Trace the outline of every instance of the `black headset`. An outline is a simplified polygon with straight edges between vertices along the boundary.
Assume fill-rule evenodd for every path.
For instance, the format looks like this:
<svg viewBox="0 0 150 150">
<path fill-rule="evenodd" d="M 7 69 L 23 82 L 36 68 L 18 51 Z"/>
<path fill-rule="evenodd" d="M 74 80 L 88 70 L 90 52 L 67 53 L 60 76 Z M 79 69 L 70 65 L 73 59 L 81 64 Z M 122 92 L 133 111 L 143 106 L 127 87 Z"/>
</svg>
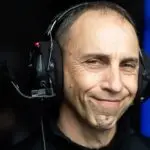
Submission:
<svg viewBox="0 0 150 150">
<path fill-rule="evenodd" d="M 58 96 L 63 95 L 63 64 L 62 66 L 63 59 L 62 52 L 60 47 L 56 40 L 53 37 L 53 30 L 54 32 L 56 26 L 62 22 L 64 18 L 65 18 L 73 11 L 77 9 L 82 9 L 92 3 L 98 3 L 96 2 L 86 2 L 74 6 L 57 15 L 56 16 L 52 21 L 48 28 L 47 32 L 49 37 L 49 41 L 42 41 L 34 43 L 34 45 L 30 52 L 28 68 L 29 68 L 30 80 L 30 85 L 26 91 L 21 90 L 20 86 L 19 86 L 15 80 L 10 81 L 12 84 L 18 92 L 21 95 L 25 98 L 32 99 L 38 98 L 39 99 L 49 99 Z M 139 82 L 139 88 L 137 94 L 136 99 L 144 99 L 150 95 L 144 95 L 144 91 L 150 81 L 150 75 L 145 65 L 145 63 L 146 63 L 144 59 L 143 53 L 144 52 L 140 51 L 140 61 Z"/>
</svg>

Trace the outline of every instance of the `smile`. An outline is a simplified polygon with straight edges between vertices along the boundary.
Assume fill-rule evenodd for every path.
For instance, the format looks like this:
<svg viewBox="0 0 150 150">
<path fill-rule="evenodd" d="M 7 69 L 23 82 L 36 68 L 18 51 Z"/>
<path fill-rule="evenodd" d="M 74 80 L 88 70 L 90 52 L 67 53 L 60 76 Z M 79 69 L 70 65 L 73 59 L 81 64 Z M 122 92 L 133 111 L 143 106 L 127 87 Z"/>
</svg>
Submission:
<svg viewBox="0 0 150 150">
<path fill-rule="evenodd" d="M 96 99 L 94 100 L 96 104 L 101 105 L 105 107 L 119 107 L 121 102 L 121 100 L 114 100 L 110 99 L 112 100 L 108 99 Z"/>
</svg>

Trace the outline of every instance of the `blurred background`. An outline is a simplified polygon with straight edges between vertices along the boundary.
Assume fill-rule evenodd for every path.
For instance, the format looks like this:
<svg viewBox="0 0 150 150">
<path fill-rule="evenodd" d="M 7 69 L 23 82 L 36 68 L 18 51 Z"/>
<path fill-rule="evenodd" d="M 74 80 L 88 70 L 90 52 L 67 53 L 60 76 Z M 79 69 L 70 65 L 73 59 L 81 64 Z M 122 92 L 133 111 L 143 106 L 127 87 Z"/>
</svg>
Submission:
<svg viewBox="0 0 150 150">
<path fill-rule="evenodd" d="M 9 1 L 11 0 L 6 0 L 0 3 L 0 61 L 7 59 L 9 64 L 10 65 L 17 68 L 19 71 L 20 76 L 23 76 L 25 71 L 24 67 L 27 62 L 27 53 L 31 43 L 35 41 L 38 41 L 42 39 L 45 32 L 52 18 L 58 13 L 73 5 L 85 1 L 81 0 L 69 0 L 71 1 L 65 0 L 17 0 Z M 150 4 L 146 3 L 150 0 L 135 0 L 137 1 L 129 0 L 107 0 L 110 1 L 115 2 L 119 4 L 125 8 L 130 13 L 134 20 L 136 24 L 141 46 L 142 48 L 146 48 L 148 56 L 148 48 L 149 44 L 146 43 L 147 39 L 145 37 L 147 31 L 149 26 L 146 25 L 146 21 L 150 23 L 147 18 L 150 17 L 145 18 L 145 14 L 148 6 L 150 9 Z M 14 101 L 7 92 L 7 97 L 4 93 L 5 97 L 0 99 L 0 103 L 1 107 L 5 108 L 9 108 L 1 111 L 6 115 L 7 114 L 7 118 L 0 115 L 0 120 L 8 121 L 11 127 L 13 123 L 14 116 L 10 107 L 14 107 L 13 105 Z M 141 117 L 141 111 L 133 111 L 136 112 L 134 119 L 135 119 L 133 125 L 140 133 L 141 131 L 140 127 Z M 147 117 L 150 117 L 150 112 L 146 111 Z M 133 109 L 139 110 L 139 107 Z M 8 113 L 5 114 L 5 110 L 7 110 Z M 145 107 L 145 110 L 150 108 Z M 150 132 L 148 134 L 147 136 L 150 136 Z M 150 126 L 150 121 L 148 125 Z M 150 106 L 147 104 L 146 106 Z M 20 79 L 23 80 L 23 78 Z"/>
</svg>

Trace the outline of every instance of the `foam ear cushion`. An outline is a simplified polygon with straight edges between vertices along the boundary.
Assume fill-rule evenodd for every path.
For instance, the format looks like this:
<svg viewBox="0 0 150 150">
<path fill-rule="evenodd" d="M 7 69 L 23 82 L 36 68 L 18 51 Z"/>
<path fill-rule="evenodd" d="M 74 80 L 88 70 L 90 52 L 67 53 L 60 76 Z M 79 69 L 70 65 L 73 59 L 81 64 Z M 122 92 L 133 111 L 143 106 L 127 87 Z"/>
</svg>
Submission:
<svg viewBox="0 0 150 150">
<path fill-rule="evenodd" d="M 63 91 L 63 60 L 62 51 L 57 41 L 53 40 L 53 46 L 51 50 L 50 47 L 50 43 L 51 45 L 50 41 L 41 41 L 40 43 L 40 47 L 43 57 L 44 55 L 44 60 L 43 60 L 46 67 L 46 69 L 48 65 L 49 66 L 47 72 L 49 76 L 52 81 L 52 83 L 54 90 L 56 94 L 56 95 L 60 95 Z M 49 60 L 49 56 L 51 55 L 50 62 Z"/>
<path fill-rule="evenodd" d="M 64 76 L 63 69 L 63 58 L 62 51 L 57 41 L 54 40 L 53 43 L 52 58 L 52 60 L 54 64 L 55 69 L 54 67 L 55 75 L 55 81 L 52 82 L 55 84 L 56 95 L 58 96 L 61 95 L 62 97 L 63 91 L 63 80 Z"/>
<path fill-rule="evenodd" d="M 143 76 L 142 75 L 144 71 L 144 68 L 141 62 L 139 63 L 139 67 L 138 80 L 138 88 L 137 93 L 135 98 L 134 103 L 139 103 L 141 94 L 142 93 L 143 83 Z"/>
</svg>

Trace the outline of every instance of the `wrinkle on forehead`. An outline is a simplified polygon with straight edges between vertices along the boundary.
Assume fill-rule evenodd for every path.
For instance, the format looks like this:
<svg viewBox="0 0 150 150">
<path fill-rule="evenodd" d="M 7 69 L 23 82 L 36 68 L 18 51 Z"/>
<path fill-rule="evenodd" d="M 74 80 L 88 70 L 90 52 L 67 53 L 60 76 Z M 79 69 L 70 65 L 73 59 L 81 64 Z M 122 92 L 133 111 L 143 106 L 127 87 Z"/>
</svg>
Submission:
<svg viewBox="0 0 150 150">
<path fill-rule="evenodd" d="M 86 41 L 90 41 L 90 43 L 95 43 L 96 39 L 95 41 L 96 37 L 98 40 L 99 36 L 104 36 L 102 37 L 107 39 L 103 40 L 102 39 L 102 44 L 107 46 L 108 44 L 117 45 L 119 44 L 119 41 L 115 40 L 114 35 L 116 30 L 120 30 L 123 34 L 119 37 L 122 38 L 122 41 L 129 38 L 124 36 L 131 36 L 129 37 L 135 40 L 129 41 L 129 43 L 133 41 L 136 46 L 135 50 L 136 52 L 139 51 L 139 44 L 137 36 L 135 31 L 133 27 L 129 22 L 118 15 L 119 14 L 113 13 L 111 14 L 109 13 L 105 15 L 104 13 L 103 15 L 97 11 L 87 11 L 78 18 L 75 22 L 70 29 L 68 41 L 65 48 L 71 52 L 72 50 L 76 50 L 83 49 L 79 46 L 83 45 L 86 47 L 89 43 L 83 42 Z M 100 44 L 101 41 L 99 41 L 97 50 L 98 49 Z M 89 47 L 87 46 L 86 50 L 88 50 Z M 111 43 L 107 43 L 109 42 L 107 41 L 111 41 Z M 73 49 L 69 48 L 72 47 L 73 47 Z M 116 36 L 118 36 L 117 33 Z M 103 43 L 106 42 L 105 44 Z"/>
</svg>

